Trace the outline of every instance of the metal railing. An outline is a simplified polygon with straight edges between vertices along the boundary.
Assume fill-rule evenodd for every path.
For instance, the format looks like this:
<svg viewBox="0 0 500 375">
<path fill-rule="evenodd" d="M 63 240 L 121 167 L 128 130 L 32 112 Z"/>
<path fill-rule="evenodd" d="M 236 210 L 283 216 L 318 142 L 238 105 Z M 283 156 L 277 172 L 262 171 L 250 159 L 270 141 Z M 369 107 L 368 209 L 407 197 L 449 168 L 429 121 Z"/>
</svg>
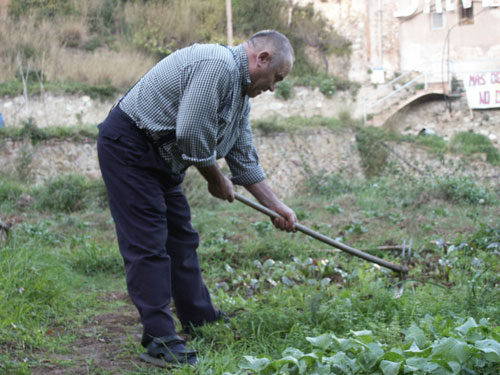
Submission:
<svg viewBox="0 0 500 375">
<path fill-rule="evenodd" d="M 442 77 L 443 73 L 441 68 L 439 72 L 434 66 L 437 61 L 430 61 L 422 64 L 420 67 L 404 73 L 389 82 L 377 87 L 376 91 L 364 98 L 363 109 L 363 114 L 364 122 L 366 125 L 368 114 L 371 112 L 383 103 L 385 103 L 384 108 L 388 108 L 390 105 L 386 103 L 391 99 L 396 99 L 398 100 L 413 87 L 415 87 L 419 84 L 423 84 L 423 89 L 427 90 L 429 83 L 442 80 L 434 78 L 438 74 Z M 451 69 L 448 68 L 446 83 L 451 87 Z"/>
<path fill-rule="evenodd" d="M 409 89 L 419 84 L 423 84 L 423 89 L 427 90 L 430 83 L 442 84 L 442 89 L 444 94 L 452 92 L 452 77 L 456 76 L 460 77 L 467 73 L 495 71 L 500 70 L 500 60 L 496 59 L 477 59 L 473 60 L 454 61 L 450 60 L 433 60 L 425 62 L 409 71 L 384 84 L 379 86 L 376 91 L 364 98 L 363 109 L 363 116 L 365 125 L 369 113 L 378 113 L 391 106 L 389 100 L 400 100 L 404 93 L 408 92 Z M 409 82 L 404 80 L 410 78 Z M 380 111 L 376 111 L 379 107 Z"/>
</svg>

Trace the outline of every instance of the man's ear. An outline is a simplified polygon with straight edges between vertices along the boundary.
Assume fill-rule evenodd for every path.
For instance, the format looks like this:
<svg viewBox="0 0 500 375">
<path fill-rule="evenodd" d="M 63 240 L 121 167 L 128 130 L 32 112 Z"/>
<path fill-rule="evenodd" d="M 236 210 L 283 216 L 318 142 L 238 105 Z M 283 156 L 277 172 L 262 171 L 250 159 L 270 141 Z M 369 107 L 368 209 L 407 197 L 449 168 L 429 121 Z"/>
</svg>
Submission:
<svg viewBox="0 0 500 375">
<path fill-rule="evenodd" d="M 271 55 L 268 51 L 264 50 L 264 51 L 259 52 L 257 56 L 257 65 L 258 67 L 267 66 L 271 61 Z"/>
</svg>

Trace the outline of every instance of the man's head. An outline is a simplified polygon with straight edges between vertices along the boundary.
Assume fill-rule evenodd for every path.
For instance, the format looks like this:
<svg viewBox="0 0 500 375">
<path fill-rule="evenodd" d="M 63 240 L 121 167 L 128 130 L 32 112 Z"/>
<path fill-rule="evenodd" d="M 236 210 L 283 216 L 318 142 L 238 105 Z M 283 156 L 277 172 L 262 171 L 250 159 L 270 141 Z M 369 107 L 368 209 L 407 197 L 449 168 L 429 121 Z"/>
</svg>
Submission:
<svg viewBox="0 0 500 375">
<path fill-rule="evenodd" d="M 291 70 L 294 62 L 294 51 L 288 39 L 282 34 L 273 30 L 264 30 L 253 35 L 248 41 L 243 44 L 248 57 L 250 78 L 251 83 L 246 92 L 249 97 L 254 97 L 267 90 L 274 91 L 275 84 L 284 79 Z"/>
</svg>

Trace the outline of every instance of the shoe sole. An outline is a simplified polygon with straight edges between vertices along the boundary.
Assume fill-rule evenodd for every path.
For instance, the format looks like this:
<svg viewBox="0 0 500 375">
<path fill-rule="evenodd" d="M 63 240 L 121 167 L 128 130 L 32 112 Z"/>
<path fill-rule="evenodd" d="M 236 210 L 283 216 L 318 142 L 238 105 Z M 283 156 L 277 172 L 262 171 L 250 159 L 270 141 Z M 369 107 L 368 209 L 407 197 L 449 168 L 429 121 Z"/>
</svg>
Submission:
<svg viewBox="0 0 500 375">
<path fill-rule="evenodd" d="M 146 362 L 154 365 L 160 367 L 164 368 L 174 366 L 177 364 L 168 363 L 162 359 L 160 358 L 153 357 L 147 354 L 148 353 L 143 353 L 140 355 L 140 359 Z"/>
<path fill-rule="evenodd" d="M 161 358 L 153 357 L 146 353 L 142 353 L 139 358 L 144 361 L 146 362 L 162 368 L 173 367 L 180 367 L 185 365 L 188 364 L 193 366 L 195 364 L 191 364 L 188 362 L 168 362 L 164 360 Z"/>
</svg>

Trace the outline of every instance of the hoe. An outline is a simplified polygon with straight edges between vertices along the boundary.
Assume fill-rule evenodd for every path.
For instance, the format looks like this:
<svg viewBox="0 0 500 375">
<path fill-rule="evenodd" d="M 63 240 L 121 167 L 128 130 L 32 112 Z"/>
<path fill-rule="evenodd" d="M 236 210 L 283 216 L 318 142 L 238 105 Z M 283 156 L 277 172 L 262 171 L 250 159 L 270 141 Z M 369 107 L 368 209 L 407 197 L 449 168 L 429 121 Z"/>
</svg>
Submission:
<svg viewBox="0 0 500 375">
<path fill-rule="evenodd" d="M 402 264 L 395 264 L 344 244 L 317 232 L 301 224 L 297 223 L 295 226 L 297 230 L 318 240 L 334 247 L 350 254 L 392 270 L 398 273 L 401 279 L 404 281 L 408 273 L 408 267 L 411 256 L 411 240 L 408 247 L 406 246 L 406 242 L 403 243 L 401 257 L 402 255 Z M 235 199 L 273 218 L 281 217 L 279 214 L 251 200 L 240 194 L 235 192 Z M 401 289 L 399 293 L 403 293 Z"/>
</svg>

